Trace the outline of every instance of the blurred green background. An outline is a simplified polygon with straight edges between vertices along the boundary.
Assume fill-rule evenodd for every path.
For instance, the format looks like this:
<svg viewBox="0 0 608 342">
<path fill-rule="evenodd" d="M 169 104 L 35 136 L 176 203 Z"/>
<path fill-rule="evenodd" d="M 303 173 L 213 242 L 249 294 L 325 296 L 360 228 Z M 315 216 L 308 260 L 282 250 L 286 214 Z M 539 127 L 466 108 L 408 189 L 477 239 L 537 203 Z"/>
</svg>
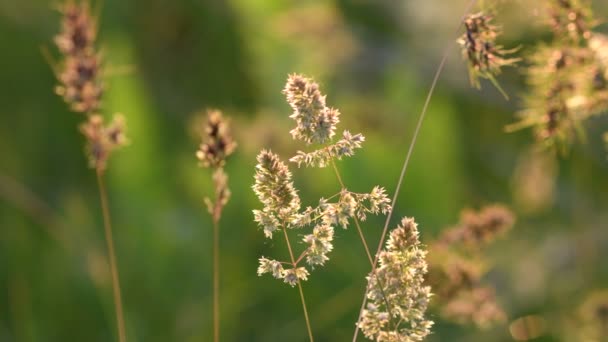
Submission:
<svg viewBox="0 0 608 342">
<path fill-rule="evenodd" d="M 261 207 L 251 190 L 256 155 L 261 148 L 271 148 L 285 159 L 304 147 L 290 139 L 290 109 L 280 92 L 289 73 L 299 72 L 316 78 L 329 104 L 342 110 L 340 128 L 366 135 L 364 148 L 338 166 L 352 191 L 367 192 L 376 184 L 386 187 L 391 197 L 426 93 L 445 47 L 451 45 L 448 64 L 432 101 L 397 203 L 394 221 L 404 215 L 417 217 L 424 241 L 431 241 L 442 229 L 457 222 L 460 209 L 498 202 L 512 206 L 519 219 L 513 231 L 487 251 L 494 268 L 485 281 L 494 285 L 510 321 L 530 313 L 543 316 L 547 326 L 538 341 L 573 341 L 564 330 L 589 292 L 608 287 L 608 159 L 599 135 L 608 129 L 606 117 L 589 120 L 587 144 L 576 144 L 567 158 L 544 157 L 530 152 L 534 140 L 530 131 L 504 134 L 504 126 L 515 121 L 513 114 L 522 107 L 518 96 L 525 92 L 521 70 L 512 67 L 498 79 L 513 100 L 507 101 L 487 82 L 480 91 L 470 88 L 466 68 L 455 45 L 459 18 L 468 1 L 333 0 L 319 1 L 232 0 L 228 1 L 103 0 L 99 20 L 101 49 L 106 63 L 104 114 L 122 112 L 127 119 L 131 144 L 111 157 L 107 178 L 129 341 L 211 341 L 211 221 L 202 200 L 213 193 L 209 170 L 199 168 L 194 154 L 200 142 L 195 129 L 197 113 L 208 107 L 220 108 L 231 118 L 239 148 L 227 165 L 232 195 L 221 222 L 221 326 L 223 341 L 305 341 L 307 337 L 297 290 L 267 276 L 256 276 L 258 257 L 287 255 L 281 240 L 266 240 L 253 222 L 252 209 Z M 83 116 L 73 113 L 53 91 L 56 80 L 40 49 L 46 47 L 58 58 L 52 39 L 59 30 L 58 3 L 33 0 L 0 0 L 0 311 L 0 341 L 115 341 L 114 313 L 97 186 L 83 152 L 84 139 L 76 128 Z M 369 265 L 354 229 L 336 231 L 335 248 L 327 265 L 314 271 L 304 288 L 317 341 L 350 341 L 361 300 Z M 501 2 L 497 21 L 504 24 L 504 46 L 521 46 L 525 55 L 538 40 L 550 37 L 538 20 L 534 1 Z M 507 322 L 485 330 L 445 322 L 432 310 L 436 325 L 429 341 L 512 341 Z M 294 169 L 295 182 L 306 205 L 340 190 L 331 169 Z M 363 225 L 372 246 L 377 244 L 383 219 L 374 216 Z M 608 4 L 594 0 L 596 16 L 608 18 Z M 606 24 L 597 29 L 608 33 Z"/>
</svg>

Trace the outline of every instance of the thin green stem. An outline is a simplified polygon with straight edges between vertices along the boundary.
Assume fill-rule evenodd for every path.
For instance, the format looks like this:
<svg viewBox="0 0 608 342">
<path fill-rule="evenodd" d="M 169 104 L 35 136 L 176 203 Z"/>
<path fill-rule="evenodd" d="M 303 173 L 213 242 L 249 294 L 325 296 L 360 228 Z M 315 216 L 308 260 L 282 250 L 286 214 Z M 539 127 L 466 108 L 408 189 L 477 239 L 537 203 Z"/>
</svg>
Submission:
<svg viewBox="0 0 608 342">
<path fill-rule="evenodd" d="M 383 245 L 391 218 L 394 210 L 401 186 L 415 145 L 431 99 L 442 71 L 448 58 L 449 52 L 453 44 L 449 44 L 446 48 L 436 71 L 431 85 L 427 95 L 421 112 L 410 144 L 403 164 L 392 201 L 392 205 L 386 218 L 381 237 L 379 242 L 370 274 L 374 276 L 376 269 L 379 255 Z M 462 21 L 473 5 L 475 4 L 476 0 L 471 0 L 465 10 L 459 21 L 458 31 L 462 25 Z M 360 309 L 357 322 L 360 322 L 367 300 L 367 291 L 366 289 Z M 359 330 L 359 325 L 357 323 L 356 326 L 352 342 L 356 342 Z"/>
<path fill-rule="evenodd" d="M 220 338 L 220 324 L 219 291 L 219 279 L 220 275 L 219 270 L 220 257 L 219 250 L 219 224 L 218 220 L 214 219 L 213 228 L 213 320 L 214 342 L 219 342 Z"/>
<path fill-rule="evenodd" d="M 103 178 L 103 171 L 98 167 L 96 171 L 103 217 L 106 241 L 110 263 L 111 274 L 112 278 L 113 296 L 117 323 L 117 327 L 119 342 L 126 342 L 126 338 L 124 318 L 122 303 L 121 298 L 121 294 L 117 264 L 114 246 L 110 215 L 106 190 Z"/>
<path fill-rule="evenodd" d="M 314 341 L 310 322 L 309 318 L 305 299 L 302 286 L 301 285 L 300 279 L 298 279 L 297 282 L 298 287 L 305 318 L 307 330 L 309 336 L 310 342 Z M 297 264 L 291 246 L 285 226 L 282 228 L 290 256 L 294 270 L 295 270 Z"/>
</svg>

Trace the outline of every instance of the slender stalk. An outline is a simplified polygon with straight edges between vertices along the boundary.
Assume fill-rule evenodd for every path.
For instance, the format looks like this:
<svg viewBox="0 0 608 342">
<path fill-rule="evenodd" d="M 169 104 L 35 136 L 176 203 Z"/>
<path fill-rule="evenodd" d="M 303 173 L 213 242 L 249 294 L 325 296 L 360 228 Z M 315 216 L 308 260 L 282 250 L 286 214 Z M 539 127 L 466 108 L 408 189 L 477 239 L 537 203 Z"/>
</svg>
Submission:
<svg viewBox="0 0 608 342">
<path fill-rule="evenodd" d="M 374 261 L 371 255 L 369 248 L 357 217 L 353 217 L 354 222 L 367 255 L 371 266 L 374 267 Z M 385 303 L 388 312 L 390 317 L 392 317 L 390 305 L 384 290 L 384 285 L 381 279 L 378 279 L 379 289 L 381 293 Z M 335 173 L 340 184 L 342 189 L 346 189 L 345 184 L 343 181 L 339 171 L 333 160 L 331 160 L 332 165 Z"/>
<path fill-rule="evenodd" d="M 300 295 L 302 305 L 304 313 L 307 329 L 310 341 L 313 342 L 314 340 L 313 336 L 310 322 L 309 318 L 305 299 L 302 286 L 299 278 L 297 282 Z M 289 240 L 287 232 L 285 227 L 282 228 L 290 256 L 294 270 L 297 264 Z"/>
<path fill-rule="evenodd" d="M 214 342 L 219 342 L 220 338 L 220 320 L 219 297 L 219 262 L 220 264 L 219 257 L 220 259 L 219 250 L 219 221 L 214 219 L 213 230 L 213 320 Z"/>
<path fill-rule="evenodd" d="M 103 172 L 100 168 L 96 168 L 97 179 L 99 190 L 103 216 L 106 242 L 110 261 L 110 266 L 112 279 L 113 295 L 116 317 L 119 342 L 126 342 L 126 338 L 125 327 L 120 287 L 119 278 L 113 240 L 111 221 L 105 184 L 103 178 Z"/>
<path fill-rule="evenodd" d="M 410 144 L 404 161 L 393 198 L 392 202 L 392 206 L 386 218 L 381 237 L 379 242 L 370 274 L 374 274 L 376 270 L 379 255 L 383 245 L 391 218 L 394 210 L 400 189 L 418 136 L 433 94 L 442 71 L 449 55 L 449 51 L 453 44 L 448 44 L 444 52 L 440 63 L 435 73 L 432 83 L 428 92 L 421 112 Z M 458 31 L 462 25 L 462 21 L 473 5 L 475 4 L 476 0 L 471 0 L 467 6 L 459 21 Z M 367 290 L 365 291 L 357 322 L 358 323 L 360 321 L 367 301 Z M 357 323 L 352 342 L 356 342 L 359 330 L 360 329 Z"/>
</svg>

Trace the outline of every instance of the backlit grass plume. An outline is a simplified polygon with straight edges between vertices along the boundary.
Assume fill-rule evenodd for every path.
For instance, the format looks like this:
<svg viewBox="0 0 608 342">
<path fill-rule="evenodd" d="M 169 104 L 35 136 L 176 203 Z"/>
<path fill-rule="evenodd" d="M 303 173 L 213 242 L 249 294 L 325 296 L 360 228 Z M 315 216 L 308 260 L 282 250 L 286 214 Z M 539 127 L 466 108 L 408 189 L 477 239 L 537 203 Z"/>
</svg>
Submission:
<svg viewBox="0 0 608 342">
<path fill-rule="evenodd" d="M 231 194 L 228 185 L 228 177 L 224 169 L 226 158 L 234 152 L 236 145 L 230 133 L 228 122 L 219 110 L 209 110 L 207 114 L 207 120 L 204 129 L 204 135 L 203 140 L 196 155 L 202 167 L 213 169 L 213 174 L 212 178 L 215 190 L 215 199 L 204 198 L 208 210 L 213 220 L 213 293 L 214 341 L 220 341 L 220 328 L 219 289 L 220 266 L 219 235 L 219 222 L 222 214 L 222 210 L 229 200 Z"/>
<path fill-rule="evenodd" d="M 118 269 L 114 247 L 112 227 L 108 201 L 104 180 L 104 176 L 111 152 L 127 144 L 125 132 L 125 118 L 120 114 L 116 114 L 110 123 L 106 124 L 100 112 L 103 90 L 101 78 L 102 72 L 102 64 L 100 55 L 96 49 L 97 27 L 96 19 L 92 16 L 90 3 L 86 1 L 75 2 L 67 0 L 60 8 L 62 15 L 61 31 L 54 40 L 62 56 L 62 60 L 56 74 L 59 84 L 55 89 L 56 93 L 62 97 L 72 110 L 86 115 L 86 121 L 80 125 L 80 130 L 86 139 L 86 151 L 90 165 L 96 172 L 104 224 L 106 242 L 112 280 L 113 297 L 116 317 L 118 341 L 126 342 L 126 335 Z"/>
<path fill-rule="evenodd" d="M 354 155 L 354 150 L 360 148 L 365 139 L 361 134 L 352 134 L 348 131 L 344 131 L 340 140 L 333 144 L 329 144 L 334 136 L 340 113 L 337 109 L 327 107 L 325 103 L 325 96 L 320 93 L 317 83 L 310 79 L 300 75 L 294 74 L 289 76 L 283 92 L 286 96 L 288 102 L 294 111 L 290 117 L 296 121 L 296 127 L 290 131 L 294 139 L 302 140 L 308 144 L 328 144 L 322 148 L 307 153 L 300 151 L 289 161 L 297 163 L 299 168 L 302 165 L 324 167 L 329 165 L 331 160 Z"/>
<path fill-rule="evenodd" d="M 338 226 L 346 229 L 353 220 L 363 240 L 358 220 L 365 220 L 368 214 L 387 213 L 391 208 L 389 200 L 383 188 L 376 186 L 368 193 L 359 193 L 348 190 L 344 185 L 335 165 L 335 161 L 354 154 L 355 149 L 361 148 L 364 138 L 361 134 L 353 134 L 345 130 L 340 140 L 334 142 L 336 126 L 339 121 L 339 110 L 326 106 L 326 98 L 320 91 L 317 83 L 304 76 L 294 74 L 289 76 L 283 91 L 289 104 L 293 110 L 291 117 L 297 125 L 290 132 L 293 138 L 304 142 L 307 146 L 314 145 L 314 149 L 309 152 L 299 151 L 289 160 L 298 165 L 322 167 L 333 166 L 341 186 L 341 191 L 326 198 L 320 198 L 317 205 L 303 208 L 288 167 L 278 155 L 269 150 L 263 150 L 258 155 L 253 189 L 264 208 L 253 211 L 254 218 L 266 237 L 272 239 L 276 232 L 283 234 L 289 253 L 289 261 L 282 261 L 265 257 L 259 259 L 258 275 L 269 274 L 292 286 L 298 285 L 306 319 L 310 339 L 313 339 L 305 303 L 301 282 L 307 280 L 312 270 L 325 264 L 329 259 L 329 253 L 333 250 L 334 228 Z M 305 248 L 297 255 L 290 241 L 289 232 L 297 229 Z M 372 261 L 367 245 L 364 241 L 368 258 Z M 304 233 L 302 229 L 308 229 L 309 233 Z"/>
<path fill-rule="evenodd" d="M 427 272 L 426 251 L 419 241 L 419 234 L 417 225 L 412 218 L 403 218 L 400 225 L 390 233 L 385 249 L 379 254 L 379 265 L 374 273 L 368 277 L 367 306 L 357 324 L 367 338 L 380 342 L 387 341 L 422 341 L 430 332 L 433 322 L 425 317 L 431 296 L 431 288 L 423 283 Z"/>
<path fill-rule="evenodd" d="M 70 106 L 72 110 L 76 112 L 91 113 L 99 108 L 103 89 L 100 76 L 101 64 L 101 58 L 95 47 L 97 32 L 96 20 L 91 15 L 89 2 L 85 1 L 78 3 L 70 1 L 65 3 L 62 9 L 63 16 L 62 21 L 62 30 L 55 38 L 55 43 L 64 57 L 63 67 L 58 77 L 60 84 L 56 88 L 57 94 L 61 95 Z"/>
<path fill-rule="evenodd" d="M 356 218 L 364 221 L 368 214 L 386 213 L 390 208 L 390 201 L 381 187 L 374 187 L 370 193 L 357 193 L 344 189 L 330 197 L 339 199 L 334 203 L 324 197 L 320 199 L 318 205 L 301 210 L 301 202 L 288 167 L 277 155 L 268 150 L 263 150 L 258 156 L 253 189 L 263 206 L 263 210 L 254 210 L 254 219 L 262 229 L 267 238 L 272 238 L 275 232 L 287 229 L 312 227 L 313 233 L 304 236 L 303 240 L 308 247 L 295 261 L 292 269 L 284 269 L 281 262 L 265 258 L 260 259 L 259 274 L 269 273 L 291 285 L 296 286 L 294 275 L 300 275 L 299 279 L 307 280 L 308 270 L 298 265 L 304 260 L 310 268 L 322 265 L 329 259 L 327 255 L 332 249 L 333 231 L 336 226 L 348 227 L 350 219 Z M 307 153 L 300 151 L 290 161 L 300 165 L 325 167 L 335 159 L 353 155 L 353 149 L 360 147 L 364 139 L 361 134 L 353 135 L 345 131 L 344 138 L 331 145 L 338 120 L 338 111 L 325 106 L 325 96 L 321 94 L 317 84 L 310 79 L 299 75 L 290 75 L 283 92 L 295 113 L 291 116 L 296 122 L 296 127 L 290 131 L 292 136 L 309 144 L 325 144 L 323 148 Z"/>
<path fill-rule="evenodd" d="M 486 259 L 482 253 L 483 249 L 508 232 L 514 226 L 515 216 L 506 206 L 496 204 L 487 206 L 478 211 L 465 210 L 461 213 L 460 222 L 456 225 L 445 230 L 436 241 L 430 244 L 429 271 L 427 282 L 432 286 L 436 295 L 435 306 L 439 308 L 442 316 L 450 320 L 463 324 L 473 323 L 480 327 L 486 327 L 506 319 L 506 315 L 496 299 L 494 287 L 483 284 L 482 277 L 489 271 Z"/>
<path fill-rule="evenodd" d="M 86 149 L 91 167 L 101 170 L 105 170 L 107 165 L 107 161 L 112 151 L 117 148 L 124 146 L 127 142 L 125 134 L 125 124 L 124 117 L 118 113 L 110 124 L 104 125 L 102 116 L 96 114 L 89 116 L 87 122 L 81 124 L 80 129 L 82 133 L 87 139 L 87 145 Z"/>
<path fill-rule="evenodd" d="M 464 22 L 465 33 L 456 41 L 461 46 L 463 59 L 467 61 L 469 72 L 469 78 L 473 87 L 480 88 L 479 78 L 484 78 L 490 80 L 495 87 L 508 99 L 507 95 L 498 83 L 495 77 L 501 72 L 501 68 L 505 66 L 511 66 L 518 62 L 520 58 L 508 58 L 507 56 L 515 52 L 518 49 L 505 49 L 500 45 L 497 44 L 496 40 L 502 33 L 499 26 L 492 24 L 493 16 L 483 12 L 470 14 L 465 17 Z"/>
<path fill-rule="evenodd" d="M 315 143 L 323 144 L 332 138 L 335 134 L 336 125 L 339 121 L 339 111 L 325 106 L 325 96 L 320 93 L 318 84 L 307 78 L 296 74 L 289 76 L 283 92 L 286 96 L 287 100 L 294 112 L 290 117 L 295 120 L 297 124 L 295 128 L 290 131 L 294 139 L 302 140 L 308 144 Z"/>
<path fill-rule="evenodd" d="M 591 36 L 591 30 L 597 23 L 593 18 L 589 0 L 548 0 L 546 3 L 548 16 L 547 21 L 551 28 L 559 39 L 568 39 L 577 42 L 581 40 L 588 40 Z"/>
<path fill-rule="evenodd" d="M 97 29 L 97 23 L 91 12 L 91 4 L 87 1 L 76 2 L 67 0 L 60 8 L 62 14 L 61 31 L 55 36 L 54 41 L 63 58 L 57 75 L 59 83 L 56 87 L 56 93 L 62 97 L 73 111 L 87 114 L 87 121 L 79 127 L 87 140 L 86 150 L 91 167 L 103 172 L 106 168 L 111 152 L 127 144 L 125 132 L 125 118 L 120 114 L 115 114 L 110 124 L 104 124 L 104 118 L 99 112 L 103 93 L 102 78 L 102 64 L 101 57 L 96 47 Z"/>
<path fill-rule="evenodd" d="M 553 39 L 549 44 L 543 43 L 538 45 L 528 59 L 530 66 L 526 72 L 529 89 L 528 94 L 525 98 L 525 108 L 519 113 L 520 121 L 506 128 L 511 131 L 525 127 L 532 127 L 539 144 L 565 152 L 577 136 L 584 139 L 583 123 L 594 115 L 605 113 L 608 109 L 608 39 L 605 35 L 592 31 L 596 22 L 591 16 L 590 2 L 582 0 L 546 0 L 546 14 L 548 23 L 553 32 Z"/>
</svg>

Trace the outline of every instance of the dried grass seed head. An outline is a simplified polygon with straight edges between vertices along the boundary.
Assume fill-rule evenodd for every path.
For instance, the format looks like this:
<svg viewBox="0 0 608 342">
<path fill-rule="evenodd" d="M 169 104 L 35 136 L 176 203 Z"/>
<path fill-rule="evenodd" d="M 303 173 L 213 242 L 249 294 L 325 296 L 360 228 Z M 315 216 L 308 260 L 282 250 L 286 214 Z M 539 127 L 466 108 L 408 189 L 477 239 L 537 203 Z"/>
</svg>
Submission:
<svg viewBox="0 0 608 342">
<path fill-rule="evenodd" d="M 288 75 L 288 79 L 283 91 L 286 96 L 287 101 L 293 109 L 293 113 L 290 117 L 296 121 L 296 127 L 290 131 L 294 139 L 300 139 L 308 144 L 315 143 L 322 144 L 332 139 L 335 134 L 335 129 L 338 122 L 340 113 L 337 109 L 327 107 L 325 103 L 325 96 L 320 93 L 317 83 L 311 79 L 297 74 Z"/>
<path fill-rule="evenodd" d="M 319 265 L 323 265 L 328 259 L 327 254 L 333 250 L 333 244 L 332 244 L 334 233 L 334 228 L 327 224 L 320 224 L 315 226 L 312 234 L 306 235 L 303 239 L 304 242 L 309 245 L 306 252 L 306 262 L 312 267 Z"/>
<path fill-rule="evenodd" d="M 126 128 L 124 117 L 120 114 L 116 114 L 110 124 L 104 126 L 104 121 L 102 116 L 95 114 L 89 116 L 87 122 L 81 124 L 80 129 L 87 141 L 86 149 L 89 160 L 90 166 L 99 170 L 104 171 L 107 165 L 107 162 L 112 151 L 126 145 L 128 142 L 125 134 Z"/>
<path fill-rule="evenodd" d="M 497 302 L 494 289 L 489 287 L 477 287 L 467 291 L 460 291 L 457 296 L 446 304 L 442 309 L 442 314 L 447 318 L 457 322 L 464 323 L 472 322 L 479 327 L 484 328 L 496 323 L 506 321 L 506 315 Z"/>
<path fill-rule="evenodd" d="M 56 88 L 56 92 L 68 103 L 74 112 L 93 113 L 100 107 L 100 100 L 103 92 L 103 88 L 100 76 L 101 56 L 96 52 L 95 43 L 97 30 L 96 23 L 91 15 L 89 1 L 78 3 L 68 1 L 63 7 L 62 31 L 55 38 L 55 42 L 63 56 L 63 67 L 57 76 L 60 83 Z"/>
<path fill-rule="evenodd" d="M 61 52 L 65 55 L 71 55 L 90 54 L 94 48 L 97 32 L 97 25 L 96 21 L 91 14 L 90 3 L 87 1 L 82 1 L 78 3 L 71 1 L 66 1 L 63 5 L 60 10 L 63 14 L 61 26 L 61 32 L 55 36 L 55 42 Z"/>
<path fill-rule="evenodd" d="M 63 97 L 73 111 L 84 113 L 90 113 L 99 109 L 101 98 L 103 94 L 103 89 L 100 77 L 100 55 L 91 54 L 89 55 L 71 56 L 67 56 L 64 63 L 64 69 L 58 76 L 60 83 L 56 88 L 56 93 Z"/>
<path fill-rule="evenodd" d="M 308 153 L 300 151 L 298 151 L 296 155 L 290 159 L 291 162 L 296 163 L 299 167 L 303 164 L 306 166 L 311 166 L 323 168 L 329 165 L 334 158 L 340 160 L 346 156 L 350 156 L 354 155 L 354 150 L 362 147 L 362 144 L 365 140 L 364 136 L 360 134 L 352 134 L 348 131 L 343 131 L 343 138 L 338 141 L 334 144 L 325 147 Z"/>
<path fill-rule="evenodd" d="M 418 230 L 414 220 L 406 218 L 399 227 L 392 231 L 385 248 L 379 256 L 379 266 L 374 274 L 368 276 L 368 304 L 362 314 L 361 319 L 357 324 L 367 338 L 377 341 L 421 341 L 429 334 L 433 322 L 425 318 L 426 313 L 431 296 L 430 287 L 424 285 L 424 278 L 427 272 L 426 252 L 418 240 Z"/>
<path fill-rule="evenodd" d="M 507 50 L 496 43 L 496 38 L 502 34 L 501 28 L 491 23 L 493 16 L 482 12 L 470 14 L 464 19 L 465 32 L 457 41 L 461 47 L 463 58 L 468 62 L 470 80 L 472 85 L 478 88 L 480 87 L 479 78 L 485 78 L 490 80 L 498 89 L 502 91 L 494 77 L 501 73 L 501 67 L 514 65 L 520 58 L 507 58 L 508 55 L 513 53 L 518 49 L 513 49 Z"/>
<path fill-rule="evenodd" d="M 549 23 L 557 37 L 566 37 L 575 42 L 582 40 L 588 40 L 591 36 L 591 28 L 596 25 L 596 21 L 593 19 L 590 1 L 584 0 L 550 0 L 548 3 L 548 9 Z"/>
<path fill-rule="evenodd" d="M 225 163 L 227 157 L 233 153 L 237 145 L 234 141 L 231 135 L 228 120 L 223 117 L 221 111 L 217 110 L 208 110 L 207 119 L 205 126 L 205 136 L 196 155 L 199 160 L 204 167 L 210 167 L 215 168 L 222 167 Z"/>
<path fill-rule="evenodd" d="M 300 208 L 300 200 L 292 181 L 292 175 L 287 166 L 281 161 L 277 155 L 267 150 L 262 150 L 257 157 L 258 164 L 256 165 L 255 182 L 253 189 L 255 193 L 264 206 L 264 211 L 274 215 L 284 222 L 287 223 L 296 215 Z"/>
<path fill-rule="evenodd" d="M 510 209 L 502 205 L 488 205 L 477 212 L 469 209 L 462 211 L 459 224 L 443 233 L 440 239 L 440 243 L 451 245 L 460 243 L 468 247 L 477 248 L 484 246 L 493 241 L 498 237 L 503 235 L 512 228 L 515 222 L 515 216 Z"/>
</svg>

